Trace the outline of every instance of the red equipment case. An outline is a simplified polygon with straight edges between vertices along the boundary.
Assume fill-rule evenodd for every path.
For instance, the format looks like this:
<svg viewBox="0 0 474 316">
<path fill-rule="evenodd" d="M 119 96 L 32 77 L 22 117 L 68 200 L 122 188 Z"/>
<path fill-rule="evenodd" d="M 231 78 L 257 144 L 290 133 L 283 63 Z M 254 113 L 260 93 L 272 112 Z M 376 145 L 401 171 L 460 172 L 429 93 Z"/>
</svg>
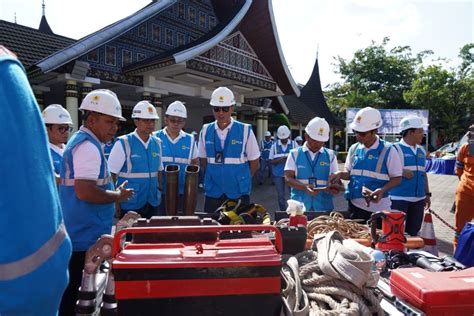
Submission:
<svg viewBox="0 0 474 316">
<path fill-rule="evenodd" d="M 115 280 L 115 295 L 118 302 L 118 315 L 279 315 L 281 307 L 280 291 L 281 287 L 281 252 L 282 246 L 280 233 L 275 227 L 262 225 L 241 225 L 237 226 L 200 226 L 154 227 L 126 228 L 115 235 L 113 250 L 114 259 L 112 263 L 112 270 Z M 275 246 L 268 237 L 216 240 L 151 243 L 127 243 L 122 247 L 122 236 L 127 233 L 138 234 L 177 234 L 202 233 L 206 234 L 227 231 L 263 231 L 271 230 L 275 232 Z"/>
<path fill-rule="evenodd" d="M 392 270 L 390 277 L 390 284 L 391 290 L 394 295 L 426 313 L 428 315 L 474 315 L 474 268 L 459 271 L 447 272 L 432 272 L 419 268 L 403 268 L 401 269 Z"/>
</svg>

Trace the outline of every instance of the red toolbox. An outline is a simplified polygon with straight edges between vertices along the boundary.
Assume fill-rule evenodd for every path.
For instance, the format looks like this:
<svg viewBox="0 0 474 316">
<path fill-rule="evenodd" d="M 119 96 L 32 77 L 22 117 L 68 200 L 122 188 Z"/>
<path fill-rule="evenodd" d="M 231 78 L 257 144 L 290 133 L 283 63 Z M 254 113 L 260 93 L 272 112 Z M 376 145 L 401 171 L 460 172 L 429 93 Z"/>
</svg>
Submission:
<svg viewBox="0 0 474 316">
<path fill-rule="evenodd" d="M 400 269 L 392 270 L 390 277 L 390 285 L 392 293 L 399 298 L 405 301 L 429 315 L 456 315 L 454 316 L 466 315 L 470 316 L 474 314 L 474 268 L 450 272 L 432 272 L 419 268 L 404 268 Z"/>
<path fill-rule="evenodd" d="M 281 306 L 280 289 L 281 252 L 282 246 L 280 233 L 274 226 L 260 225 L 240 225 L 238 226 L 206 226 L 144 227 L 123 229 L 115 235 L 113 250 L 114 259 L 112 263 L 112 270 L 115 280 L 115 296 L 118 302 L 118 315 L 279 315 Z M 171 242 L 137 243 L 123 243 L 121 236 L 130 232 L 134 236 L 141 234 L 175 234 L 203 233 L 207 236 L 215 234 L 215 240 L 194 241 Z M 232 239 L 220 240 L 217 232 L 230 231 L 275 231 L 275 246 L 268 237 Z"/>
</svg>

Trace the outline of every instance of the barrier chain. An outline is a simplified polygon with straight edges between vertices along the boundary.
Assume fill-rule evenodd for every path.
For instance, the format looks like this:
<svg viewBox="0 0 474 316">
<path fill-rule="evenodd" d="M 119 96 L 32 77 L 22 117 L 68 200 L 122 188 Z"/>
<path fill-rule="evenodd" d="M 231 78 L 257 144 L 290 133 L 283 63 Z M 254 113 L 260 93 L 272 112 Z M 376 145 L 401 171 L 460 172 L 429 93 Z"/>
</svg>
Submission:
<svg viewBox="0 0 474 316">
<path fill-rule="evenodd" d="M 443 223 L 454 231 L 456 231 L 456 229 L 450 224 L 446 221 L 440 216 L 431 209 L 427 210 L 431 213 L 438 219 Z"/>
</svg>

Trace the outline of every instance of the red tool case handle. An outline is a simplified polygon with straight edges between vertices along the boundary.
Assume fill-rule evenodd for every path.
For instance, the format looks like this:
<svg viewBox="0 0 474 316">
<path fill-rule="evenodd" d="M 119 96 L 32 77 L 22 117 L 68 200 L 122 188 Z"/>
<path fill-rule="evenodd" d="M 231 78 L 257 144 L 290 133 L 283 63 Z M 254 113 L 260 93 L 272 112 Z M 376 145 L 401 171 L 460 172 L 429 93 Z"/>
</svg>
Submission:
<svg viewBox="0 0 474 316">
<path fill-rule="evenodd" d="M 267 225 L 214 225 L 210 226 L 174 226 L 152 227 L 136 227 L 126 228 L 121 230 L 115 234 L 113 243 L 112 256 L 115 257 L 122 249 L 121 237 L 128 233 L 138 234 L 153 233 L 169 233 L 198 232 L 211 232 L 234 231 L 273 231 L 275 234 L 275 246 L 278 253 L 282 254 L 282 239 L 280 231 L 275 226 Z"/>
</svg>

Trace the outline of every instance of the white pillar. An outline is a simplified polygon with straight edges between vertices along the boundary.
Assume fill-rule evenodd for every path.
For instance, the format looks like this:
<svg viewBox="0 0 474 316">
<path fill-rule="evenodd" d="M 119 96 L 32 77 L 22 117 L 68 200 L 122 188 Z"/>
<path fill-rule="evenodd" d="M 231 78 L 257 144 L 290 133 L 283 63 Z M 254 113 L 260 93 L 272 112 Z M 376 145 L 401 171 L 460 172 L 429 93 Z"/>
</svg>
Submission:
<svg viewBox="0 0 474 316">
<path fill-rule="evenodd" d="M 268 113 L 263 113 L 262 128 L 264 132 L 264 133 L 269 130 L 268 125 L 268 115 L 269 117 Z"/>
<path fill-rule="evenodd" d="M 260 111 L 256 114 L 257 126 L 257 136 L 256 134 L 257 142 L 259 143 L 263 140 L 264 134 L 265 132 L 263 128 L 263 115 L 262 110 L 258 110 Z"/>
<path fill-rule="evenodd" d="M 73 124 L 73 131 L 71 134 L 76 131 L 78 130 L 80 122 L 79 123 L 78 106 L 78 95 L 77 82 L 73 80 L 68 80 L 66 81 L 65 90 L 65 96 L 66 108 L 70 114 Z"/>
</svg>

